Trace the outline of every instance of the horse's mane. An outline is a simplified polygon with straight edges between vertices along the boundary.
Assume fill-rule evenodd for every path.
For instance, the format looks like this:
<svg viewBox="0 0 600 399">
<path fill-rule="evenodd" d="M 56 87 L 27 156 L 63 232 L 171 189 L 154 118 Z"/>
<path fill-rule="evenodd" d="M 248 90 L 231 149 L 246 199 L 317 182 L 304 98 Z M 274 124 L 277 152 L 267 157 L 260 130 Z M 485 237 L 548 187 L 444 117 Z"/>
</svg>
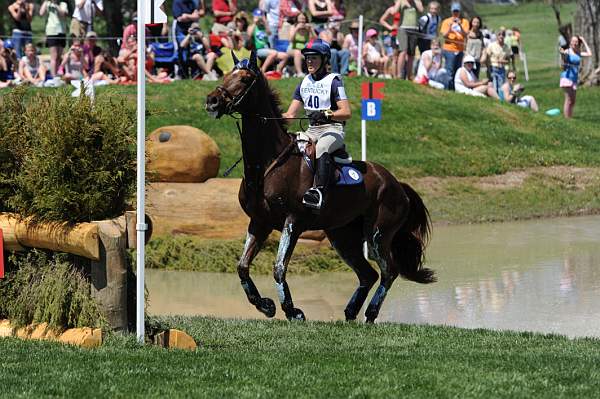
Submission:
<svg viewBox="0 0 600 399">
<path fill-rule="evenodd" d="M 269 102 L 274 113 L 274 118 L 282 118 L 276 120 L 283 132 L 287 132 L 287 122 L 282 116 L 283 112 L 281 106 L 281 102 L 279 93 L 274 90 L 269 83 L 267 79 L 266 79 L 263 74 L 262 78 L 266 89 Z"/>
</svg>

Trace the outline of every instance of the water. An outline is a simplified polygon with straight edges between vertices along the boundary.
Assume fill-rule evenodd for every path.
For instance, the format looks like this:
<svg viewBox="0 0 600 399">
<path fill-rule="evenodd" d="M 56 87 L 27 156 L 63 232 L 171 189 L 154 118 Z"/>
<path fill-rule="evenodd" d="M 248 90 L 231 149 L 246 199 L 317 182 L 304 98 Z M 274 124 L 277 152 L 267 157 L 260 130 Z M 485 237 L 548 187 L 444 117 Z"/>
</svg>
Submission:
<svg viewBox="0 0 600 399">
<path fill-rule="evenodd" d="M 427 265 L 437 271 L 439 282 L 424 286 L 398 279 L 390 291 L 377 321 L 453 325 L 458 327 L 521 330 L 564 334 L 571 337 L 588 336 L 600 337 L 600 272 L 597 266 L 600 261 L 600 217 L 594 216 L 497 224 L 436 227 L 428 252 Z M 147 270 L 147 284 L 150 295 L 150 314 L 210 315 L 228 318 L 265 318 L 247 302 L 236 275 L 228 274 Z M 290 276 L 288 280 L 295 303 L 312 320 L 343 320 L 343 310 L 356 285 L 355 274 L 350 273 L 329 273 L 307 276 Z M 262 294 L 277 299 L 271 276 L 255 276 L 255 281 Z M 278 318 L 284 317 L 278 307 Z"/>
</svg>

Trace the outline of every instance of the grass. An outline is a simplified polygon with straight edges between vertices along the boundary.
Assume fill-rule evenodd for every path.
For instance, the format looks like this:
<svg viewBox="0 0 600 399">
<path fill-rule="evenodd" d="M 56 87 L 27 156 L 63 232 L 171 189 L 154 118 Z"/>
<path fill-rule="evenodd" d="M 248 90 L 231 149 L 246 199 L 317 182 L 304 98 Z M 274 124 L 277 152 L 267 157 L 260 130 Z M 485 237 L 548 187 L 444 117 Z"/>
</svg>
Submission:
<svg viewBox="0 0 600 399">
<path fill-rule="evenodd" d="M 170 351 L 153 347 L 138 347 L 132 337 L 112 337 L 99 349 L 87 350 L 44 342 L 26 342 L 15 339 L 0 339 L 2 395 L 6 397 L 26 396 L 113 397 L 280 397 L 284 398 L 325 397 L 558 397 L 589 398 L 598 396 L 600 376 L 596 366 L 600 358 L 600 344 L 595 338 L 570 340 L 560 336 L 396 324 L 371 325 L 346 323 L 217 320 L 212 318 L 164 318 L 165 323 L 186 330 L 201 344 L 196 352 Z"/>
</svg>

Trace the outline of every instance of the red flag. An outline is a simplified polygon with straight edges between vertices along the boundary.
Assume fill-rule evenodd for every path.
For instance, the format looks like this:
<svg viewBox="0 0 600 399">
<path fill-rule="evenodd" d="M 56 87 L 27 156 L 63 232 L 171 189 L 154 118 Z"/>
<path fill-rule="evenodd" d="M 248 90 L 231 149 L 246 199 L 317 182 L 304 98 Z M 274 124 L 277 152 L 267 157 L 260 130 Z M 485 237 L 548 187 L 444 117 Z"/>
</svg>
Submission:
<svg viewBox="0 0 600 399">
<path fill-rule="evenodd" d="M 385 83 L 383 82 L 364 82 L 361 86 L 362 99 L 383 99 L 384 95 L 382 91 L 384 87 Z"/>
</svg>

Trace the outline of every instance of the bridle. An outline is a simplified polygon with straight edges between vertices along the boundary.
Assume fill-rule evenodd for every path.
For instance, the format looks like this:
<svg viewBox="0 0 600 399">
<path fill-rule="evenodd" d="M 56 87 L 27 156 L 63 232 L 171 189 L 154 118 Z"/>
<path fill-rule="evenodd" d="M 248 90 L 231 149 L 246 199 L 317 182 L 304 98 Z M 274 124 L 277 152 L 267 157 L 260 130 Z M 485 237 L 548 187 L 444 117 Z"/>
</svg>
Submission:
<svg viewBox="0 0 600 399">
<path fill-rule="evenodd" d="M 248 68 L 243 68 L 252 72 L 254 77 L 252 81 L 242 92 L 235 96 L 234 96 L 222 85 L 217 86 L 216 90 L 222 93 L 223 96 L 229 100 L 224 113 L 230 116 L 234 113 L 239 112 L 235 108 L 242 102 L 258 80 L 258 75 L 253 71 Z M 240 68 L 236 68 L 237 70 L 241 70 Z"/>
</svg>

